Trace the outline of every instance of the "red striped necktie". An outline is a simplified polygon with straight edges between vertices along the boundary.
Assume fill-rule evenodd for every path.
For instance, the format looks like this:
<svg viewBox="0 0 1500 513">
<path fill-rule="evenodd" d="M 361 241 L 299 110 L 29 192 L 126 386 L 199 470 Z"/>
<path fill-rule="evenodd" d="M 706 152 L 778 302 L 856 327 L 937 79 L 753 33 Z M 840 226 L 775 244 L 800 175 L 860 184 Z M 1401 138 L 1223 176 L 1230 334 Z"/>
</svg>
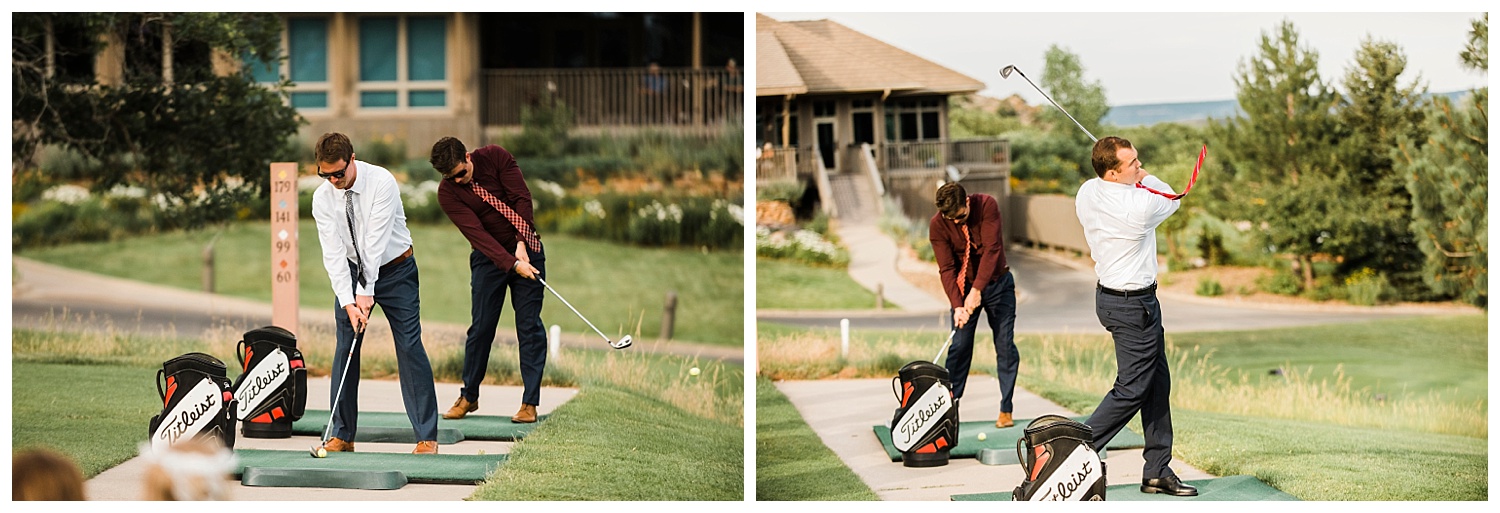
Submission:
<svg viewBox="0 0 1500 513">
<path fill-rule="evenodd" d="M 964 238 L 964 243 L 961 260 L 962 263 L 957 276 L 957 283 L 961 296 L 966 282 L 971 243 L 972 245 L 970 234 L 966 224 L 961 224 L 961 228 Z"/>
<path fill-rule="evenodd" d="M 515 227 L 519 236 L 526 244 L 528 249 L 535 254 L 541 251 L 539 238 L 534 229 L 524 218 L 513 209 L 481 186 L 475 181 L 471 181 L 470 185 L 475 194 L 495 208 Z"/>
</svg>

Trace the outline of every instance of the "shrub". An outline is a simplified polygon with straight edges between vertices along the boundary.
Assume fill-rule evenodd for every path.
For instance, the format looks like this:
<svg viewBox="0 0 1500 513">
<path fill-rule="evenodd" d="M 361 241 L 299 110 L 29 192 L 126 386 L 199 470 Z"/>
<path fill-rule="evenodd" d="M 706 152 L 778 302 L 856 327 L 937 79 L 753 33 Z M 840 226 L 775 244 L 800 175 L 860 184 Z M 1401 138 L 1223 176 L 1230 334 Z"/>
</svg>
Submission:
<svg viewBox="0 0 1500 513">
<path fill-rule="evenodd" d="M 1384 273 L 1379 273 L 1369 268 L 1364 268 L 1346 277 L 1343 281 L 1348 300 L 1351 304 L 1371 306 L 1384 303 L 1394 297 L 1395 291 Z"/>
<path fill-rule="evenodd" d="M 757 225 L 756 230 L 757 237 L 756 244 L 758 256 L 795 260 L 811 264 L 838 267 L 848 266 L 849 258 L 847 251 L 810 230 L 797 230 L 789 235 L 784 232 L 773 233 L 767 228 Z"/>
<path fill-rule="evenodd" d="M 1285 295 L 1296 295 L 1301 292 L 1302 288 L 1301 280 L 1289 271 L 1278 271 L 1270 275 L 1260 277 L 1256 281 L 1257 286 L 1262 290 L 1272 294 Z"/>
<path fill-rule="evenodd" d="M 1224 292 L 1223 286 L 1216 279 L 1207 276 L 1200 278 L 1195 292 L 1197 295 L 1210 297 L 1221 296 Z"/>
<path fill-rule="evenodd" d="M 756 192 L 757 201 L 778 201 L 788 204 L 794 211 L 799 207 L 799 203 L 805 192 L 806 185 L 800 181 L 778 181 L 757 185 Z"/>
</svg>

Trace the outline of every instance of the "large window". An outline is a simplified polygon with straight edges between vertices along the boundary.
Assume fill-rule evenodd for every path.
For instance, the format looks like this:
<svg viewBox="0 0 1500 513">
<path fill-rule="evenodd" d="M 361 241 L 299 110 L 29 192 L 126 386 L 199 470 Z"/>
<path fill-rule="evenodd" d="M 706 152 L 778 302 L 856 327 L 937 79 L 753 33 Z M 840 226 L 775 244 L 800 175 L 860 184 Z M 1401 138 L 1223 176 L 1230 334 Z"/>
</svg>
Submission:
<svg viewBox="0 0 1500 513">
<path fill-rule="evenodd" d="M 941 115 L 942 103 L 939 97 L 895 100 L 887 101 L 885 105 L 886 129 L 887 141 L 908 141 L 937 140 L 943 137 L 941 126 Z"/>
<path fill-rule="evenodd" d="M 327 109 L 329 105 L 328 55 L 329 47 L 328 18 L 320 17 L 293 17 L 286 22 L 285 49 L 287 59 L 282 63 L 254 62 L 247 58 L 251 74 L 257 82 L 268 83 L 278 82 L 283 76 L 290 78 L 295 84 L 290 95 L 291 106 L 300 110 L 317 109 Z"/>
<path fill-rule="evenodd" d="M 448 92 L 446 50 L 447 17 L 442 16 L 373 16 L 360 18 L 358 25 L 359 80 L 357 87 L 360 107 L 364 109 L 389 109 L 394 110 L 446 108 Z"/>
</svg>

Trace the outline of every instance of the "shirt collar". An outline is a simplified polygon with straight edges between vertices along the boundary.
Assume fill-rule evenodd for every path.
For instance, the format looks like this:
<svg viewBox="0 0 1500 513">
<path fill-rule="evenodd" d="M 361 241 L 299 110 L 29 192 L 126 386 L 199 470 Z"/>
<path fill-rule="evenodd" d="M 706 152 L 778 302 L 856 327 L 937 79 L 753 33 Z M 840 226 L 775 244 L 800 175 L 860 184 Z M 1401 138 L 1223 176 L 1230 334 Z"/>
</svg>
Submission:
<svg viewBox="0 0 1500 513">
<path fill-rule="evenodd" d="M 355 181 L 348 190 L 350 190 L 357 194 L 362 196 L 365 191 L 365 186 L 368 181 L 365 175 L 369 167 L 360 161 L 355 161 L 350 164 L 356 171 L 356 177 Z"/>
</svg>

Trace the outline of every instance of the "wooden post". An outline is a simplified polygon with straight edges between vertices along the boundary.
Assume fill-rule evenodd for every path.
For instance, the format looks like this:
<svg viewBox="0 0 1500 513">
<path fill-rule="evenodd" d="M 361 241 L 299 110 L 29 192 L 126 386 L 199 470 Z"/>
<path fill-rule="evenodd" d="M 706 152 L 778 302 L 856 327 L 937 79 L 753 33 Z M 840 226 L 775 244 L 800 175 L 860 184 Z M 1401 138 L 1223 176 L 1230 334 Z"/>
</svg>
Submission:
<svg viewBox="0 0 1500 513">
<path fill-rule="evenodd" d="M 215 261 L 214 249 L 215 241 L 210 241 L 205 247 L 202 254 L 203 259 L 202 280 L 203 291 L 212 294 L 215 289 Z"/>
<path fill-rule="evenodd" d="M 661 338 L 664 340 L 670 340 L 673 335 L 675 320 L 675 310 L 677 303 L 677 295 L 675 291 L 668 291 L 666 296 L 664 310 L 661 332 Z"/>
<path fill-rule="evenodd" d="M 298 226 L 298 194 L 296 183 L 298 176 L 297 164 L 293 162 L 271 163 L 270 177 L 271 203 L 271 231 L 272 324 L 287 330 L 296 336 L 299 326 Z"/>
<path fill-rule="evenodd" d="M 883 292 L 883 283 L 878 283 L 876 290 L 876 310 L 883 310 L 885 307 L 885 300 Z"/>
</svg>

